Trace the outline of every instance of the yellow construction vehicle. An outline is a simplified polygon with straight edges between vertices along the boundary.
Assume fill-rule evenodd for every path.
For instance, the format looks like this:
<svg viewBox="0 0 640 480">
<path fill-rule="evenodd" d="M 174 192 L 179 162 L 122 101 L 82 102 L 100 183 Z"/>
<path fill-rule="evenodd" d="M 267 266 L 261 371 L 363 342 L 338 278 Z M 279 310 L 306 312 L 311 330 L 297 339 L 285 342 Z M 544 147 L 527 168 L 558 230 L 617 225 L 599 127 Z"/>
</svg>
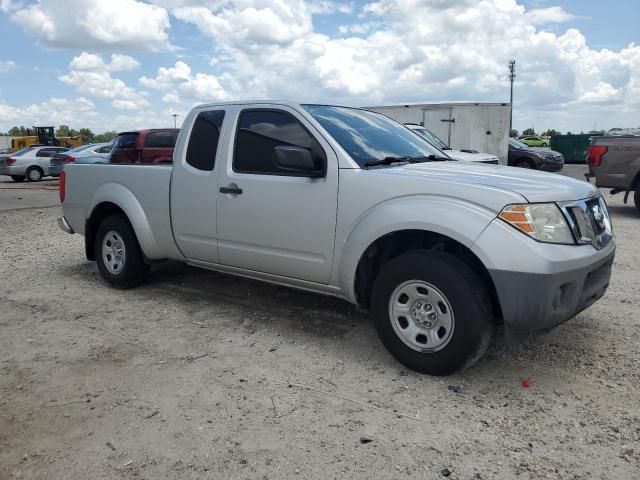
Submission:
<svg viewBox="0 0 640 480">
<path fill-rule="evenodd" d="M 33 127 L 33 131 L 34 135 L 23 136 L 12 139 L 11 144 L 11 151 L 13 152 L 31 146 L 61 146 L 69 148 L 74 148 L 83 145 L 84 143 L 82 136 L 62 137 L 55 138 L 54 127 Z"/>
</svg>

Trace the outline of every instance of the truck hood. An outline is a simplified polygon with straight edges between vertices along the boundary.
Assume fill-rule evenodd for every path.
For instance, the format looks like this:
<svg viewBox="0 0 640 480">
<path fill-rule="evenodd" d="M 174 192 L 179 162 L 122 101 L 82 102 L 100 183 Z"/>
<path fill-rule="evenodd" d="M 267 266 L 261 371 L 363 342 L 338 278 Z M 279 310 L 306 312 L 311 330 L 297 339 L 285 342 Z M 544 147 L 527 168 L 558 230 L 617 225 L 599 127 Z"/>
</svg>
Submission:
<svg viewBox="0 0 640 480">
<path fill-rule="evenodd" d="M 447 150 L 443 153 L 445 153 L 450 157 L 454 159 L 459 161 L 476 162 L 485 162 L 498 161 L 498 156 L 486 153 L 472 153 L 466 152 L 459 150 Z"/>
<path fill-rule="evenodd" d="M 391 167 L 383 169 L 385 173 L 396 175 L 402 175 L 458 184 L 484 185 L 490 187 L 516 193 L 522 196 L 530 203 L 571 201 L 587 198 L 597 194 L 597 189 L 587 182 L 570 178 L 562 175 L 504 166 L 478 163 L 448 161 L 450 162 L 432 162 Z"/>
</svg>

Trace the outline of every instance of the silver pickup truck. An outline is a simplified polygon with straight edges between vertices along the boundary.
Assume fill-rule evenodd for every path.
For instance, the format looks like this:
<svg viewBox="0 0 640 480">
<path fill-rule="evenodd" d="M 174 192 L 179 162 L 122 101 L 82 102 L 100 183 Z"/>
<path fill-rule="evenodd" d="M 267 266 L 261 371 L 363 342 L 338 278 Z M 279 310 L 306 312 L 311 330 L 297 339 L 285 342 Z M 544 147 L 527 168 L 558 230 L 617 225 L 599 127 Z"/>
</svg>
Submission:
<svg viewBox="0 0 640 480">
<path fill-rule="evenodd" d="M 197 106 L 186 118 L 175 148 L 173 166 L 123 165 L 67 165 L 62 175 L 60 190 L 64 216 L 58 220 L 65 232 L 84 234 L 87 259 L 96 261 L 102 276 L 116 288 L 134 287 L 144 281 L 151 263 L 169 258 L 200 267 L 335 296 L 371 311 L 381 341 L 402 364 L 428 374 L 445 375 L 471 364 L 482 355 L 496 326 L 503 326 L 508 337 L 517 339 L 536 331 L 547 330 L 569 319 L 599 299 L 608 287 L 615 246 L 606 204 L 593 185 L 564 177 L 514 168 L 453 161 L 399 123 L 377 113 L 343 107 L 282 102 L 235 102 Z"/>
</svg>

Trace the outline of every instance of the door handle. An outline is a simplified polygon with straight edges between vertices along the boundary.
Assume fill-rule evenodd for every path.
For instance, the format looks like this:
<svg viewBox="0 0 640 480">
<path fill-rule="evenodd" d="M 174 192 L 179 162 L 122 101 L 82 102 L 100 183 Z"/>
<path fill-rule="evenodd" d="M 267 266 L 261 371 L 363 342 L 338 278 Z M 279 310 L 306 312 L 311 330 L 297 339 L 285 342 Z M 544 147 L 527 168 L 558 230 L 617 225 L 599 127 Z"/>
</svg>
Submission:
<svg viewBox="0 0 640 480">
<path fill-rule="evenodd" d="M 236 186 L 230 186 L 226 187 L 220 187 L 219 192 L 220 190 L 220 193 L 236 195 L 239 195 L 243 193 L 242 189 Z"/>
</svg>

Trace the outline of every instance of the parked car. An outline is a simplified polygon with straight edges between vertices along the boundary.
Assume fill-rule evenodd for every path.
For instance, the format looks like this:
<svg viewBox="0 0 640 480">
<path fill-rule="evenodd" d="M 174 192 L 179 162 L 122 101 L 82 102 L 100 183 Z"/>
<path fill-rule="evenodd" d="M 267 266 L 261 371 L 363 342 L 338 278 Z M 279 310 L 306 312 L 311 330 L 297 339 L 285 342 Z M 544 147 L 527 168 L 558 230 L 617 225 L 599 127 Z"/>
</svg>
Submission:
<svg viewBox="0 0 640 480">
<path fill-rule="evenodd" d="M 625 193 L 624 203 L 627 203 L 629 194 L 633 191 L 635 206 L 640 210 L 640 136 L 598 136 L 592 137 L 587 156 L 587 162 L 589 166 L 589 172 L 587 179 L 595 177 L 596 187 L 611 188 L 611 194 Z"/>
<path fill-rule="evenodd" d="M 564 166 L 564 159 L 561 153 L 550 150 L 544 150 L 531 148 L 514 138 L 510 138 L 508 142 L 509 146 L 508 151 L 508 165 L 523 168 L 541 170 L 550 172 L 554 172 L 562 170 Z"/>
<path fill-rule="evenodd" d="M 64 147 L 39 146 L 37 147 L 29 147 L 15 152 L 9 156 L 0 159 L 0 175 L 7 175 L 17 182 L 21 182 L 27 179 L 34 182 L 40 181 L 43 177 L 53 175 L 49 170 L 50 159 L 53 154 L 69 150 Z"/>
<path fill-rule="evenodd" d="M 111 143 L 88 144 L 62 153 L 54 154 L 50 161 L 49 170 L 52 175 L 59 175 L 65 164 L 72 163 L 82 163 L 86 164 L 99 163 L 108 163 L 112 144 Z"/>
<path fill-rule="evenodd" d="M 423 126 L 415 124 L 405 124 L 408 128 L 425 139 L 437 148 L 446 153 L 446 155 L 457 161 L 467 161 L 494 164 L 499 164 L 499 158 L 495 155 L 485 153 L 481 153 L 473 150 L 453 150 L 448 145 L 429 130 Z"/>
<path fill-rule="evenodd" d="M 549 142 L 547 139 L 537 136 L 522 136 L 517 139 L 529 147 L 549 147 Z"/>
<path fill-rule="evenodd" d="M 152 164 L 171 163 L 173 159 L 173 152 L 178 135 L 180 129 L 149 129 L 149 130 L 122 132 L 118 134 L 114 141 L 112 149 L 109 158 L 109 163 L 135 163 Z"/>
<path fill-rule="evenodd" d="M 513 339 L 553 328 L 594 303 L 607 291 L 616 247 L 606 205 L 598 190 L 586 182 L 557 175 L 498 166 L 451 161 L 404 126 L 380 114 L 353 108 L 266 101 L 213 104 L 196 107 L 186 117 L 171 167 L 132 165 L 68 165 L 61 174 L 60 195 L 64 216 L 57 221 L 65 232 L 84 234 L 86 257 L 96 261 L 102 277 L 116 288 L 132 288 L 145 280 L 152 262 L 169 258 L 196 266 L 343 298 L 372 312 L 373 322 L 383 343 L 402 364 L 419 371 L 443 376 L 471 364 L 483 354 L 497 324 Z"/>
</svg>

